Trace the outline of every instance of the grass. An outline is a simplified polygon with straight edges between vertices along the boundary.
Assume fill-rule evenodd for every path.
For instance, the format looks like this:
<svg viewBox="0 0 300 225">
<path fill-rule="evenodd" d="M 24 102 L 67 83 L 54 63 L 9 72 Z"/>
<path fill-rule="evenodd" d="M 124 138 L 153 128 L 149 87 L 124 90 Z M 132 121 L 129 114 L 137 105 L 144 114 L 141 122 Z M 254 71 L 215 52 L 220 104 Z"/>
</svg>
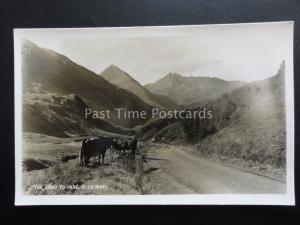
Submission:
<svg viewBox="0 0 300 225">
<path fill-rule="evenodd" d="M 144 155 L 139 151 L 134 160 L 130 155 L 125 155 L 121 157 L 116 153 L 107 152 L 105 159 L 105 165 L 99 165 L 94 158 L 90 164 L 91 168 L 84 168 L 79 166 L 78 158 L 78 154 L 81 144 L 81 139 L 71 138 L 57 138 L 50 136 L 42 135 L 31 133 L 25 133 L 23 140 L 23 190 L 25 194 L 34 195 L 52 195 L 85 194 L 144 194 L 151 193 L 152 189 L 152 185 L 148 176 L 144 171 Z M 144 149 L 141 146 L 141 151 Z"/>
<path fill-rule="evenodd" d="M 134 159 L 127 155 L 117 158 L 116 153 L 113 157 L 107 156 L 106 159 L 106 165 L 99 165 L 93 160 L 90 168 L 80 167 L 77 159 L 72 159 L 65 163 L 59 163 L 46 169 L 36 170 L 23 173 L 23 189 L 25 194 L 34 195 L 72 195 L 93 194 L 98 195 L 113 194 L 117 195 L 130 194 L 146 194 L 151 193 L 152 189 L 150 178 L 145 175 L 143 166 L 144 162 L 144 158 L 143 155 L 139 155 Z"/>
<path fill-rule="evenodd" d="M 24 159 L 22 163 L 23 171 L 28 171 L 44 169 L 54 165 L 55 163 L 55 162 L 48 160 L 39 159 L 27 158 L 29 159 Z"/>
</svg>

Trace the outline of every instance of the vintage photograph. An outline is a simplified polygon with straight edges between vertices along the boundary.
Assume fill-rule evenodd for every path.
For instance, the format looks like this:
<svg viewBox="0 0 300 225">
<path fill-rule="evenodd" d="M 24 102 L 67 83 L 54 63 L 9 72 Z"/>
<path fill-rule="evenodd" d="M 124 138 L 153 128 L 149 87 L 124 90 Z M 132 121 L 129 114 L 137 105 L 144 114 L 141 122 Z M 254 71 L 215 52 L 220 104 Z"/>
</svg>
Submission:
<svg viewBox="0 0 300 225">
<path fill-rule="evenodd" d="M 46 204 L 57 198 L 57 204 L 68 204 L 68 196 L 73 196 L 75 204 L 109 204 L 109 196 L 114 199 L 112 204 L 133 203 L 142 195 L 144 203 L 159 203 L 224 204 L 228 203 L 247 204 L 294 204 L 293 185 L 294 124 L 293 75 L 293 22 L 278 22 L 272 23 L 155 27 L 40 29 L 15 29 L 15 112 L 16 200 L 20 204 Z M 87 203 L 81 201 L 90 195 L 98 196 Z"/>
</svg>

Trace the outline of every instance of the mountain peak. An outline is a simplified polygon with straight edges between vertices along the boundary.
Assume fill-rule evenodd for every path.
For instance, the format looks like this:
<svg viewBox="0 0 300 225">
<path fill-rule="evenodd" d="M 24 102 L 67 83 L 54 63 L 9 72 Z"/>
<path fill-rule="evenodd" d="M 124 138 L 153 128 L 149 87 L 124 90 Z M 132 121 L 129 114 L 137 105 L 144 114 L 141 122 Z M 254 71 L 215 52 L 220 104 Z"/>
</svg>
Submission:
<svg viewBox="0 0 300 225">
<path fill-rule="evenodd" d="M 277 74 L 281 75 L 285 74 L 285 60 L 283 60 L 280 65 L 280 67 L 277 73 Z"/>
<path fill-rule="evenodd" d="M 122 70 L 120 68 L 113 64 L 109 65 L 106 69 L 115 69 Z"/>
<path fill-rule="evenodd" d="M 160 79 L 160 80 L 171 84 L 172 85 L 176 85 L 182 82 L 186 77 L 183 76 L 177 73 L 168 73 L 167 75 Z"/>
<path fill-rule="evenodd" d="M 38 47 L 38 46 L 29 40 L 27 39 L 22 39 L 21 44 L 22 42 L 22 46 L 31 47 Z"/>
<path fill-rule="evenodd" d="M 113 70 L 120 71 L 124 73 L 126 73 L 126 72 L 117 66 L 113 64 L 110 65 L 103 70 L 103 71 L 108 70 Z"/>
<path fill-rule="evenodd" d="M 137 82 L 136 80 L 132 78 L 129 74 L 115 65 L 113 64 L 112 64 L 109 66 L 100 73 L 100 77 L 101 76 L 110 82 L 115 83 L 120 83 L 127 81 Z M 113 81 L 115 82 L 112 82 Z"/>
<path fill-rule="evenodd" d="M 172 100 L 164 96 L 159 96 L 154 94 L 150 92 L 127 73 L 121 69 L 114 65 L 110 65 L 100 74 L 101 76 L 114 85 L 127 90 L 135 95 L 141 99 L 146 103 L 152 106 L 158 107 L 161 108 L 168 107 L 172 107 L 177 104 Z"/>
<path fill-rule="evenodd" d="M 179 73 L 169 73 L 164 77 L 173 78 L 181 78 L 184 76 L 177 74 Z"/>
<path fill-rule="evenodd" d="M 239 82 L 233 82 L 222 80 L 218 78 L 208 77 L 189 77 L 180 75 L 176 73 L 168 73 L 167 75 L 155 82 L 150 84 L 144 85 L 148 90 L 153 93 L 166 96 L 172 99 L 182 105 L 189 105 L 195 103 L 206 101 L 210 99 L 216 98 L 227 92 L 228 92 L 244 84 L 245 83 Z"/>
</svg>

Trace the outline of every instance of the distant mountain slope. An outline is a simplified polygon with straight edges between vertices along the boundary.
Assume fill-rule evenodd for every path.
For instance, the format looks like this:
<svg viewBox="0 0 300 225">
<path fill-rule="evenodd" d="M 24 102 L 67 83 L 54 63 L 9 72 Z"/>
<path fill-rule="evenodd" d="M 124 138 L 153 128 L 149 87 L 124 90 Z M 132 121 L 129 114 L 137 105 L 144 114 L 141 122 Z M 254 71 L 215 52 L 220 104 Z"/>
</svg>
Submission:
<svg viewBox="0 0 300 225">
<path fill-rule="evenodd" d="M 184 105 L 188 105 L 199 102 L 210 100 L 217 97 L 221 95 L 245 84 L 244 82 L 236 81 L 226 81 L 218 78 L 200 77 L 185 77 L 175 73 L 169 73 L 169 74 L 155 82 L 150 84 L 145 85 L 145 89 L 146 88 L 153 93 L 166 96 L 174 100 L 179 104 Z"/>
<path fill-rule="evenodd" d="M 47 92 L 40 92 L 41 87 L 38 85 L 39 92 L 34 91 L 23 94 L 23 105 L 22 109 L 23 113 L 23 132 L 31 132 L 44 134 L 59 137 L 91 135 L 97 135 L 97 129 L 100 129 L 104 131 L 119 133 L 125 133 L 125 131 L 112 125 L 105 121 L 92 119 L 90 116 L 86 118 L 84 116 L 84 111 L 88 106 L 84 103 L 82 99 L 74 94 L 64 95 L 60 95 Z M 36 83 L 35 87 L 37 87 Z"/>
<path fill-rule="evenodd" d="M 25 40 L 24 39 L 22 47 L 22 71 L 24 91 L 32 89 L 32 84 L 37 83 L 42 85 L 43 89 L 51 93 L 62 95 L 74 94 L 79 97 L 91 108 L 98 110 L 113 110 L 116 108 L 124 108 L 137 111 L 150 110 L 151 106 L 145 103 L 139 98 L 130 92 L 126 90 L 117 87 L 113 85 L 100 76 L 73 62 L 66 57 L 51 50 L 47 49 L 41 48 L 29 41 Z M 116 114 L 113 114 L 112 119 L 115 124 L 127 127 L 133 127 L 143 122 L 143 119 L 125 120 L 116 118 Z"/>
<path fill-rule="evenodd" d="M 191 109 L 193 111 L 205 108 L 213 111 L 213 117 L 212 119 L 162 120 L 149 121 L 142 129 L 143 136 L 147 139 L 154 139 L 155 141 L 193 143 L 198 145 L 198 150 L 205 154 L 210 155 L 226 156 L 240 158 L 257 162 L 269 163 L 278 167 L 285 167 L 286 143 L 285 116 L 285 96 L 284 73 L 284 63 L 276 75 L 267 79 L 250 83 L 225 94 L 219 98 L 208 103 L 204 106 Z"/>
<path fill-rule="evenodd" d="M 140 84 L 127 73 L 116 66 L 114 65 L 110 65 L 112 66 L 107 67 L 100 75 L 106 79 L 106 80 L 119 87 L 127 90 L 131 92 L 140 98 L 145 102 L 150 105 L 160 108 L 172 108 L 176 106 L 176 102 L 173 100 L 165 96 L 153 94 Z"/>
</svg>

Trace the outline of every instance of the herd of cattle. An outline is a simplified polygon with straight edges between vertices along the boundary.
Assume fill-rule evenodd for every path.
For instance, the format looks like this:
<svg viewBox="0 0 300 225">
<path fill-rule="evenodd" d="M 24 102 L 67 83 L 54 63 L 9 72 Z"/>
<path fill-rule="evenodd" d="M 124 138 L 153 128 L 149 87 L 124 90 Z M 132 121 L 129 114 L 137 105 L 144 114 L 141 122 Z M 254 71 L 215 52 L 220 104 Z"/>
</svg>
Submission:
<svg viewBox="0 0 300 225">
<path fill-rule="evenodd" d="M 100 158 L 102 158 L 102 164 L 104 164 L 104 158 L 107 150 L 109 149 L 118 151 L 119 153 L 124 152 L 125 154 L 126 150 L 130 150 L 132 157 L 135 157 L 135 153 L 137 146 L 138 142 L 136 138 L 131 138 L 111 137 L 104 137 L 100 136 L 102 137 L 92 138 L 83 139 L 82 144 L 79 154 L 79 157 L 80 165 L 88 168 L 91 157 L 98 157 L 99 165 L 100 163 Z"/>
</svg>

